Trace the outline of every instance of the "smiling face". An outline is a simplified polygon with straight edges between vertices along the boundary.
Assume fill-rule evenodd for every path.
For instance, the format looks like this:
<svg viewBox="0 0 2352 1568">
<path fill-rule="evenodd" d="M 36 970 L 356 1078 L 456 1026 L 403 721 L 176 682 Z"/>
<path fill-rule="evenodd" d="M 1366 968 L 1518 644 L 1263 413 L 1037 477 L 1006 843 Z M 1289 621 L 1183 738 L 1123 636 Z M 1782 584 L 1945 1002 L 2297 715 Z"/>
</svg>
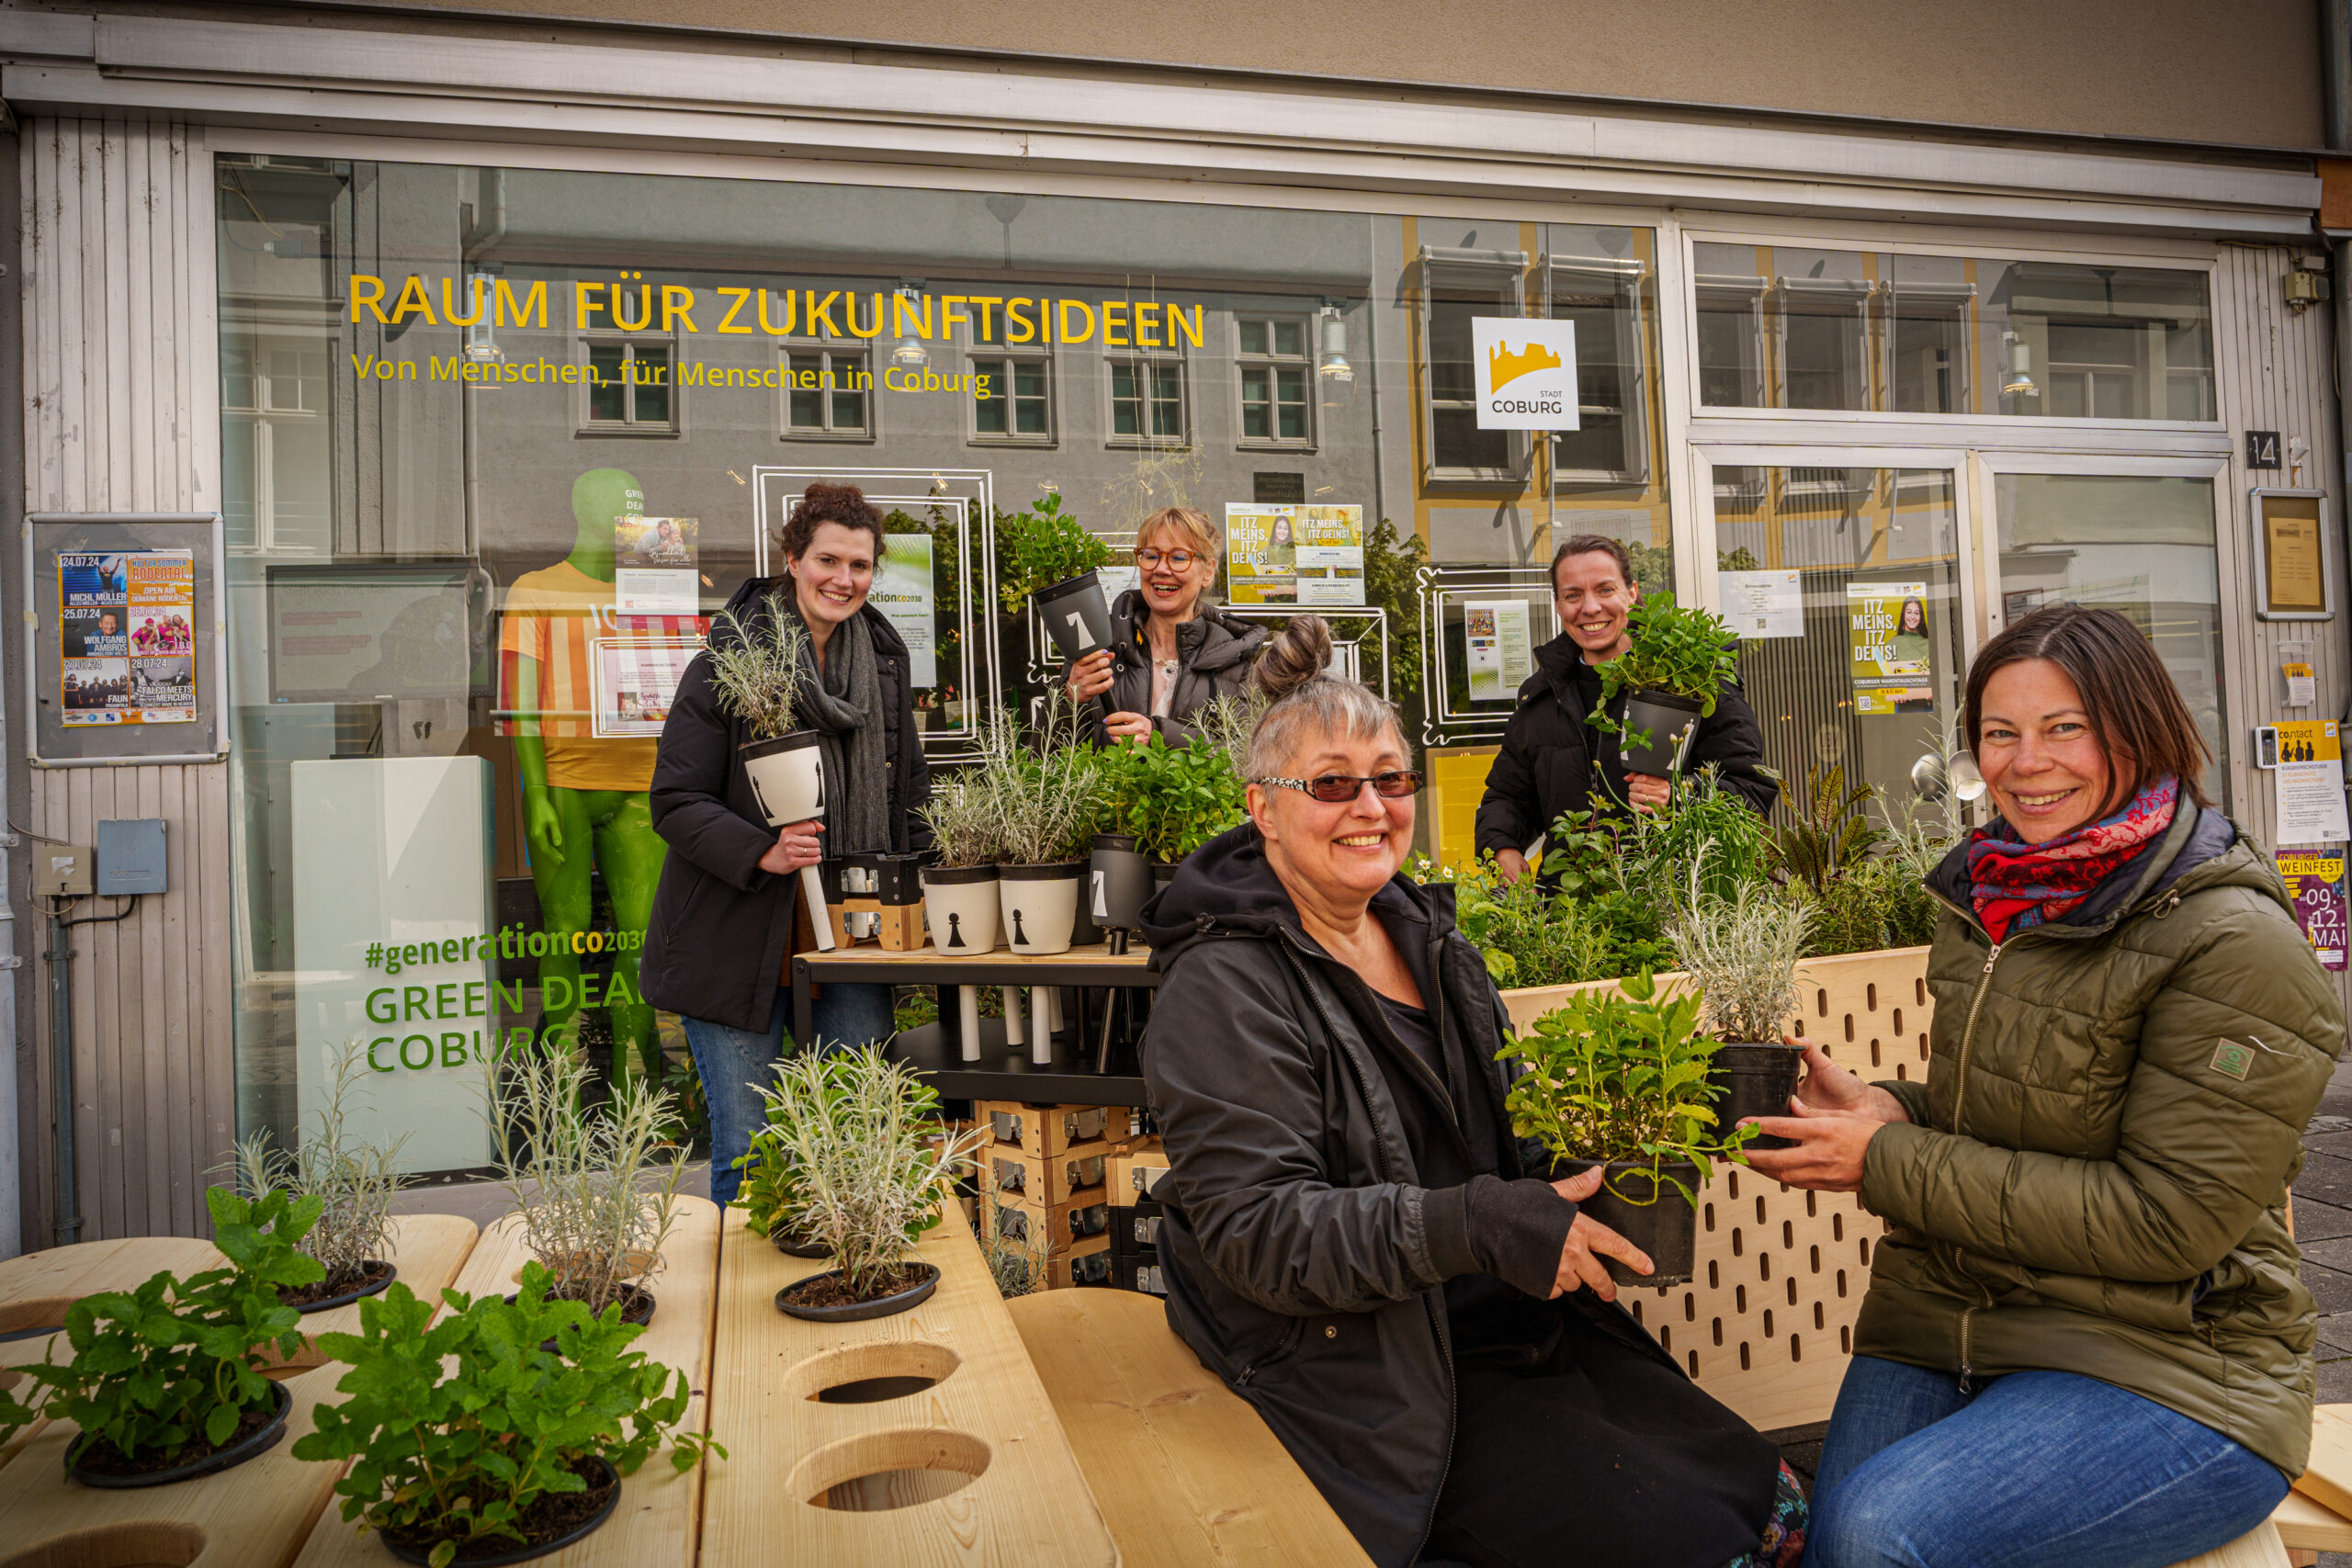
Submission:
<svg viewBox="0 0 2352 1568">
<path fill-rule="evenodd" d="M 1984 686 L 1975 756 L 1999 812 L 2027 844 L 2041 844 L 2107 814 L 2117 771 L 2093 730 L 2086 705 L 2075 683 L 2050 660 L 2030 659 L 2001 666 Z"/>
<path fill-rule="evenodd" d="M 1322 908 L 1359 910 L 1394 874 L 1410 848 L 1415 818 L 1414 797 L 1384 798 L 1363 784 L 1346 804 L 1325 804 L 1296 789 L 1251 784 L 1247 794 L 1251 815 L 1265 842 L 1269 861 L 1295 899 L 1310 899 Z M 1373 738 L 1309 735 L 1282 771 L 1284 776 L 1307 780 L 1331 773 L 1367 777 L 1412 766 L 1399 736 L 1392 728 Z"/>
<path fill-rule="evenodd" d="M 1200 598 L 1214 579 L 1216 568 L 1216 556 L 1202 552 L 1183 529 L 1165 525 L 1136 541 L 1139 589 L 1148 613 L 1164 620 L 1185 621 L 1195 615 Z M 1193 557 L 1188 567 L 1179 570 L 1169 560 L 1169 552 L 1185 551 Z M 1160 553 L 1156 565 L 1144 566 L 1140 553 L 1148 547 Z"/>
<path fill-rule="evenodd" d="M 1905 600 L 1902 611 L 1898 631 L 1903 634 L 1925 633 L 1926 620 L 1924 607 L 1919 600 Z"/>
<path fill-rule="evenodd" d="M 1555 606 L 1562 624 L 1589 663 L 1604 662 L 1621 654 L 1628 644 L 1627 615 L 1638 598 L 1638 587 L 1626 582 L 1615 558 L 1606 552 L 1589 551 L 1563 558 L 1555 568 Z"/>
<path fill-rule="evenodd" d="M 797 606 L 805 620 L 836 626 L 847 620 L 865 605 L 873 582 L 876 551 L 874 535 L 865 530 L 829 522 L 818 524 L 804 553 L 790 562 Z"/>
</svg>

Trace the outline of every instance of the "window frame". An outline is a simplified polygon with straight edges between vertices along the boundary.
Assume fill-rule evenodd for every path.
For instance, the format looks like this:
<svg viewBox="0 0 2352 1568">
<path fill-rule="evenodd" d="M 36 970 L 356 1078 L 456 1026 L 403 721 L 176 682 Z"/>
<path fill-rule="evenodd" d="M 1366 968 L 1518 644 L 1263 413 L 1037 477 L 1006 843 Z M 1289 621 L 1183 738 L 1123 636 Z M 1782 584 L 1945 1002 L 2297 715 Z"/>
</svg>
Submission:
<svg viewBox="0 0 2352 1568">
<path fill-rule="evenodd" d="M 575 407 L 575 438 L 676 439 L 685 435 L 684 389 L 678 379 L 682 365 L 682 345 L 678 333 L 651 330 L 630 332 L 605 327 L 575 332 L 575 361 L 581 371 L 579 398 Z M 669 416 L 666 422 L 639 421 L 635 416 L 635 384 L 625 384 L 628 417 L 619 422 L 593 418 L 591 399 L 599 387 L 590 378 L 593 349 L 620 344 L 632 363 L 638 345 L 660 345 L 667 351 L 670 374 L 666 388 L 669 393 Z"/>
<path fill-rule="evenodd" d="M 983 339 L 975 322 L 968 327 L 963 354 L 966 373 L 978 377 L 982 362 L 999 362 L 1007 367 L 1008 385 L 1006 395 L 1007 430 L 1002 433 L 982 432 L 978 427 L 979 401 L 977 397 L 966 397 L 965 441 L 967 446 L 1052 450 L 1059 446 L 1060 424 L 1057 405 L 1058 377 L 1056 355 L 1049 346 L 1033 344 L 1014 346 Z M 1043 434 L 1019 432 L 1012 376 L 1013 368 L 1021 365 L 1034 365 L 1045 372 L 1044 409 L 1046 428 Z"/>
<path fill-rule="evenodd" d="M 1102 383 L 1106 449 L 1136 450 L 1190 450 L 1195 446 L 1196 427 L 1192 405 L 1193 381 L 1187 356 L 1182 349 L 1113 349 L 1103 353 Z M 1118 434 L 1116 428 L 1117 398 L 1115 367 L 1127 365 L 1145 372 L 1162 366 L 1173 367 L 1178 374 L 1177 418 L 1180 429 L 1175 436 Z M 1157 400 L 1148 390 L 1141 400 L 1141 408 L 1147 412 Z"/>
<path fill-rule="evenodd" d="M 1621 379 L 1621 418 L 1628 420 L 1625 451 L 1631 466 L 1614 469 L 1577 468 L 1561 466 L 1558 456 L 1560 432 L 1551 432 L 1551 483 L 1555 493 L 1566 488 L 1648 486 L 1654 471 L 1650 423 L 1651 384 L 1647 350 L 1649 321 L 1642 299 L 1642 284 L 1651 276 L 1649 265 L 1635 256 L 1611 262 L 1597 257 L 1550 257 L 1544 271 L 1545 318 L 1555 320 L 1563 276 L 1586 286 L 1579 292 L 1590 291 L 1591 284 L 1606 282 L 1618 297 L 1616 329 L 1619 335 L 1617 367 Z M 1586 407 L 1579 386 L 1580 420 Z M 1579 343 L 1579 369 L 1585 358 Z"/>
<path fill-rule="evenodd" d="M 876 340 L 791 336 L 774 339 L 781 375 L 776 408 L 780 441 L 835 445 L 872 445 L 879 441 L 880 380 L 873 367 Z M 861 393 L 865 400 L 866 423 L 860 429 L 841 429 L 832 424 L 831 393 L 841 389 L 820 389 L 820 406 L 827 423 L 821 427 L 798 427 L 791 420 L 791 355 L 813 354 L 826 355 L 826 370 L 831 371 L 835 355 L 862 359 L 870 383 Z"/>
<path fill-rule="evenodd" d="M 1232 410 L 1237 449 L 1250 451 L 1313 452 L 1318 449 L 1317 377 L 1317 314 L 1312 311 L 1296 312 L 1279 310 L 1235 310 L 1231 317 L 1234 372 Z M 1279 371 L 1283 368 L 1298 368 L 1305 377 L 1305 432 L 1300 437 L 1284 437 L 1279 434 Z M 1262 367 L 1268 371 L 1270 391 L 1275 393 L 1268 405 L 1274 434 L 1254 437 L 1246 433 L 1245 370 Z M 1303 349 L 1295 355 L 1279 353 L 1273 346 L 1277 324 L 1296 324 L 1302 333 Z M 1250 353 L 1241 346 L 1242 329 L 1249 322 L 1263 322 L 1267 328 L 1267 350 Z"/>
<path fill-rule="evenodd" d="M 253 404 L 231 406 L 226 398 L 226 374 L 220 377 L 224 464 L 228 429 L 242 424 L 252 429 L 252 531 L 248 541 L 225 545 L 231 554 L 282 557 L 332 557 L 334 553 L 334 504 L 337 461 L 334 418 L 337 394 L 336 357 L 341 340 L 331 327 L 304 328 L 290 322 L 254 321 L 235 323 L 230 330 L 247 344 L 255 356 Z M 324 545 L 288 543 L 277 539 L 274 447 L 278 426 L 322 423 L 328 432 Z M 323 362 L 320 378 L 323 406 L 316 410 L 275 408 L 267 400 L 266 356 L 277 344 L 314 344 Z"/>
<path fill-rule="evenodd" d="M 1433 295 L 1442 289 L 1466 289 L 1498 283 L 1497 305 L 1506 316 L 1526 315 L 1528 254 L 1522 251 L 1471 250 L 1422 245 L 1418 254 L 1419 286 L 1414 292 L 1413 321 L 1417 412 L 1421 446 L 1421 480 L 1426 486 L 1456 489 L 1521 489 L 1526 481 L 1531 446 L 1527 432 L 1505 431 L 1506 466 L 1500 468 L 1442 464 L 1438 461 L 1436 419 L 1441 404 L 1434 395 L 1432 338 Z M 1443 411 L 1476 412 L 1476 398 L 1443 400 Z"/>
</svg>

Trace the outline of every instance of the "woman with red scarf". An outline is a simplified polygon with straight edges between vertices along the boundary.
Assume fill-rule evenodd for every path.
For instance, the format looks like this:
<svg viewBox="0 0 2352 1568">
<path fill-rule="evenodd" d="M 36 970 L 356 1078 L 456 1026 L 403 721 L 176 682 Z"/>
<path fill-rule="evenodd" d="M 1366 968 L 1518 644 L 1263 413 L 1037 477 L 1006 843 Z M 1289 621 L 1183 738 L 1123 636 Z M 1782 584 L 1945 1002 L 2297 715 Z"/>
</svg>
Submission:
<svg viewBox="0 0 2352 1568">
<path fill-rule="evenodd" d="M 2288 1184 L 2346 1029 L 2335 991 L 2301 935 L 2269 855 L 2208 803 L 2199 782 L 2208 752 L 2164 666 L 2139 629 L 2116 612 L 2060 605 L 2022 618 L 1984 648 L 1968 674 L 1963 723 L 1999 816 L 1956 848 L 1928 881 L 1944 908 L 1928 963 L 1935 1009 L 1927 1080 L 1866 1084 L 1812 1044 L 1791 1115 L 1759 1123 L 1797 1145 L 1751 1156 L 1757 1169 L 1797 1187 L 1851 1192 L 1886 1223 L 1815 1484 L 1807 1565 L 2163 1567 L 2233 1540 L 2266 1520 L 2306 1461 L 2311 1432 L 2315 1313 L 2285 1220 Z"/>
</svg>

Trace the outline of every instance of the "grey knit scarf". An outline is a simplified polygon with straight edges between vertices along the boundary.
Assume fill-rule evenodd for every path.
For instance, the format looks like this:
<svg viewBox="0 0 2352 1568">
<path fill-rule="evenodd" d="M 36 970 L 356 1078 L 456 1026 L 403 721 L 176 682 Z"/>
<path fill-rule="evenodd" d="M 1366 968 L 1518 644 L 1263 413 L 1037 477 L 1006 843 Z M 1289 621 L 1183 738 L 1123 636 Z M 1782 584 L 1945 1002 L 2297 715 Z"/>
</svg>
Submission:
<svg viewBox="0 0 2352 1568">
<path fill-rule="evenodd" d="M 807 727 L 817 731 L 825 775 L 825 831 L 821 852 L 829 861 L 849 852 L 890 850 L 882 691 L 871 632 L 862 612 L 834 628 L 827 644 L 822 682 L 809 680 L 801 695 Z M 807 627 L 797 604 L 787 599 L 785 611 Z"/>
</svg>

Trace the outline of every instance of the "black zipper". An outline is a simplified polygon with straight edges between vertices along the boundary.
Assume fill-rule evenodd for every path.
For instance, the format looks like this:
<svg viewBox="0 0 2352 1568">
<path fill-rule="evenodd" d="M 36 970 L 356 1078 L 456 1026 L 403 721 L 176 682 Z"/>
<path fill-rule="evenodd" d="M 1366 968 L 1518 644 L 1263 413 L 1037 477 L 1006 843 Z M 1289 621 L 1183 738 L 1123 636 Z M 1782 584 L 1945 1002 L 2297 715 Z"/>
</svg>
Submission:
<svg viewBox="0 0 2352 1568">
<path fill-rule="evenodd" d="M 1269 1353 L 1243 1368 L 1234 1380 L 1235 1387 L 1246 1387 L 1258 1373 L 1287 1359 L 1295 1351 L 1303 1336 L 1307 1320 L 1302 1317 L 1293 1318 L 1276 1345 Z"/>
</svg>

